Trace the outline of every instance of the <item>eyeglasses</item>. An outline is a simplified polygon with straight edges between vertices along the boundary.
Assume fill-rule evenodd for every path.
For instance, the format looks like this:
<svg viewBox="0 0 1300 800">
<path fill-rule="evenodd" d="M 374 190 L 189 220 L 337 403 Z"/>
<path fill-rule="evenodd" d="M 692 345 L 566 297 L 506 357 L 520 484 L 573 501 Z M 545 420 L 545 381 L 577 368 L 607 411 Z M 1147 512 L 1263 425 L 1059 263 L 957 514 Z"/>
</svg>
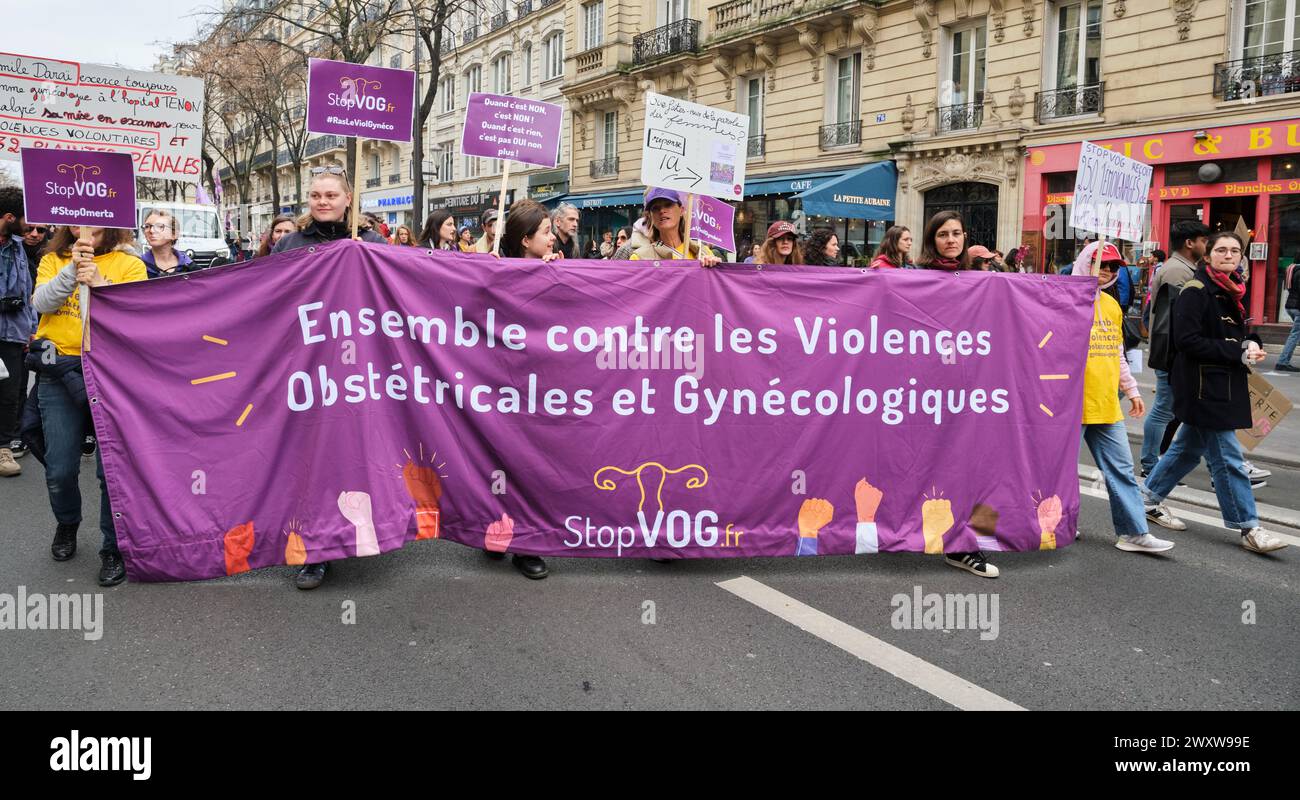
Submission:
<svg viewBox="0 0 1300 800">
<path fill-rule="evenodd" d="M 45 226 L 28 226 L 27 230 L 29 234 L 30 233 L 34 233 L 43 235 L 48 232 L 49 228 Z"/>
<path fill-rule="evenodd" d="M 335 165 L 331 166 L 320 166 L 311 168 L 309 173 L 313 176 L 317 176 L 323 174 L 337 175 L 341 176 L 345 174 L 345 169 L 340 166 Z"/>
<path fill-rule="evenodd" d="M 1240 256 L 1243 251 L 1239 248 L 1215 248 L 1212 252 L 1221 256 L 1234 255 Z"/>
<path fill-rule="evenodd" d="M 153 223 L 142 226 L 143 230 L 147 232 L 169 232 L 172 230 L 172 226 L 167 223 Z"/>
</svg>

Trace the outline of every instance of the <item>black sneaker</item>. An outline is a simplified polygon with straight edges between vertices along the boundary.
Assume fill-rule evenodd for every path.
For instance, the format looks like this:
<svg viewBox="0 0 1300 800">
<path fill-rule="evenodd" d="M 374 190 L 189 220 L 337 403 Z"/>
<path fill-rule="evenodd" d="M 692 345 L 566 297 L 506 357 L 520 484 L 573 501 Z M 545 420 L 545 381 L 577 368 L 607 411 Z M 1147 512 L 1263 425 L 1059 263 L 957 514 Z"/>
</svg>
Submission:
<svg viewBox="0 0 1300 800">
<path fill-rule="evenodd" d="M 28 449 L 21 440 L 15 440 L 11 443 L 9 448 L 14 459 L 22 458 L 28 453 Z"/>
<path fill-rule="evenodd" d="M 515 567 L 527 578 L 538 580 L 546 578 L 549 574 L 545 562 L 541 557 L 528 555 L 517 555 L 513 556 L 512 561 Z"/>
<path fill-rule="evenodd" d="M 328 562 L 303 565 L 295 577 L 295 586 L 300 590 L 309 590 L 317 588 L 323 582 L 328 566 Z"/>
<path fill-rule="evenodd" d="M 950 553 L 945 555 L 946 562 L 951 566 L 968 571 L 981 577 L 996 578 L 999 574 L 997 567 L 989 563 L 981 551 L 966 553 Z"/>
<path fill-rule="evenodd" d="M 101 555 L 102 565 L 98 575 L 98 584 L 102 587 L 109 587 L 117 585 L 126 580 L 126 574 L 123 559 L 118 551 Z"/>
<path fill-rule="evenodd" d="M 93 435 L 87 435 L 83 441 L 81 451 L 83 455 L 88 457 L 94 455 L 96 451 L 97 443 L 96 437 Z"/>
<path fill-rule="evenodd" d="M 1289 364 L 1276 364 L 1273 371 L 1287 373 L 1300 373 L 1300 368 L 1298 368 Z"/>
<path fill-rule="evenodd" d="M 53 559 L 60 562 L 71 559 L 75 554 L 77 543 L 78 524 L 58 524 L 51 548 L 51 552 Z"/>
</svg>

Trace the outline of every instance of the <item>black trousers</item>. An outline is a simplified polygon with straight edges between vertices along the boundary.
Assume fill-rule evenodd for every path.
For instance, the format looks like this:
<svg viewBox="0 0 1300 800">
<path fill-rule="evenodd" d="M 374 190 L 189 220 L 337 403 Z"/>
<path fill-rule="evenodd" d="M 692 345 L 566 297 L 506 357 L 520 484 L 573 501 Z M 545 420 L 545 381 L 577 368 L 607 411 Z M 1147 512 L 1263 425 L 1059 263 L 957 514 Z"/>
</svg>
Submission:
<svg viewBox="0 0 1300 800">
<path fill-rule="evenodd" d="M 10 342 L 0 342 L 0 356 L 10 376 L 0 381 L 0 448 L 8 448 L 11 442 L 19 438 L 19 422 L 27 387 L 27 373 L 23 364 L 25 344 Z"/>
</svg>

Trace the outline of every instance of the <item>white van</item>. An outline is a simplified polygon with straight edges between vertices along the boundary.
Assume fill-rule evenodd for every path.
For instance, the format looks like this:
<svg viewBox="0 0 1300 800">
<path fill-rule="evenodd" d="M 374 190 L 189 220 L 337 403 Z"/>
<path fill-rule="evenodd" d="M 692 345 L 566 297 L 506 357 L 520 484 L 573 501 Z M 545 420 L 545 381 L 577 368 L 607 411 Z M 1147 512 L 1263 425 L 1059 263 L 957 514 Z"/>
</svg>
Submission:
<svg viewBox="0 0 1300 800">
<path fill-rule="evenodd" d="M 177 221 L 179 229 L 179 238 L 175 246 L 177 250 L 184 252 L 202 269 L 231 261 L 229 248 L 223 236 L 217 207 L 193 204 L 158 201 L 139 201 L 137 205 L 137 231 L 139 246 L 143 249 L 148 249 L 147 240 L 144 236 L 143 225 L 151 210 L 164 210 L 173 215 Z"/>
</svg>

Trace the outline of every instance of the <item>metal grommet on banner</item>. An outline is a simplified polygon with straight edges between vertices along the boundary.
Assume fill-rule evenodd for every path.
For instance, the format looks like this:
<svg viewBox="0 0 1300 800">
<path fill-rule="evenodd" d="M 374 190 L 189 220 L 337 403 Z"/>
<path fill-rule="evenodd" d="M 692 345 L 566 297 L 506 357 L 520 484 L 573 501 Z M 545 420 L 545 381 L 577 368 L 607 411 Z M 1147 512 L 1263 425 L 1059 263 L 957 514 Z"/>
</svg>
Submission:
<svg viewBox="0 0 1300 800">
<path fill-rule="evenodd" d="M 659 267 L 661 266 L 661 262 L 659 260 L 655 260 L 653 263 L 654 268 L 655 267 Z"/>
<path fill-rule="evenodd" d="M 756 264 L 756 271 L 760 271 L 759 272 L 763 271 L 763 265 L 761 264 Z"/>
<path fill-rule="evenodd" d="M 869 273 L 869 268 L 859 268 L 859 272 L 864 275 Z"/>
<path fill-rule="evenodd" d="M 430 256 L 434 255 L 434 251 L 431 249 L 426 251 L 429 256 Z"/>
<path fill-rule="evenodd" d="M 114 514 L 114 518 L 116 519 L 120 519 L 122 515 L 121 514 L 120 512 L 115 512 Z"/>
<path fill-rule="evenodd" d="M 308 251 L 309 253 L 313 253 L 317 250 L 315 246 L 309 246 Z"/>
<path fill-rule="evenodd" d="M 90 400 L 91 404 L 97 404 L 98 402 L 98 398 L 93 396 Z"/>
</svg>

